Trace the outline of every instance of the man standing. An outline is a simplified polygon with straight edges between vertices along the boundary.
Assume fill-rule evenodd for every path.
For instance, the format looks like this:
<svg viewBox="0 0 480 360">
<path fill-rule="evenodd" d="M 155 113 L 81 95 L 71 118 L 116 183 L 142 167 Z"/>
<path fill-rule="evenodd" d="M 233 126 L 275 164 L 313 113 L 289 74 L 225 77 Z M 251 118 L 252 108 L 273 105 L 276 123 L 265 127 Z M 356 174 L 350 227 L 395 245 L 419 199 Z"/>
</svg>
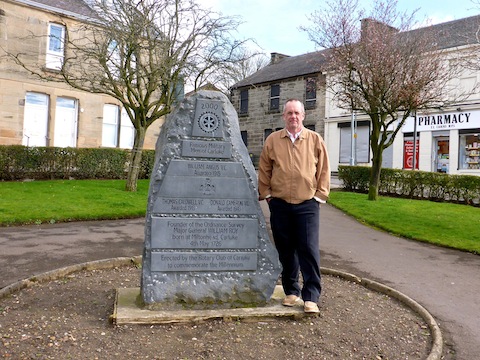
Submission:
<svg viewBox="0 0 480 360">
<path fill-rule="evenodd" d="M 330 189 L 330 167 L 325 143 L 319 134 L 303 127 L 305 112 L 303 103 L 296 99 L 290 99 L 284 104 L 283 115 L 285 128 L 269 135 L 265 141 L 259 163 L 259 200 L 267 199 L 271 215 L 270 222 L 275 243 L 282 266 L 282 284 L 286 296 L 281 303 L 286 306 L 293 306 L 303 298 L 305 313 L 319 313 L 318 302 L 321 291 L 320 259 L 319 248 L 319 219 L 320 203 L 326 203 Z M 299 274 L 300 270 L 303 278 L 303 288 L 299 282 Z"/>
</svg>

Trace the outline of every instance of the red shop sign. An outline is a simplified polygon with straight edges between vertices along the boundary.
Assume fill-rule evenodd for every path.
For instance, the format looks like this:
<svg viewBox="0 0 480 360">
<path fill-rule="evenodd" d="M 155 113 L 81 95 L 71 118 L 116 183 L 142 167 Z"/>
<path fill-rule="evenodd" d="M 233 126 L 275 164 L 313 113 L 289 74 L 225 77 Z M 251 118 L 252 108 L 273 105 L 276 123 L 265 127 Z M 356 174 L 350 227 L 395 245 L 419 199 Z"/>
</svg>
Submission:
<svg viewBox="0 0 480 360">
<path fill-rule="evenodd" d="M 410 171 L 413 167 L 413 155 L 414 151 L 413 144 L 413 140 L 405 140 L 404 143 L 404 161 L 403 168 L 406 169 L 410 169 Z M 417 139 L 416 142 L 416 158 L 415 165 L 416 163 L 415 169 L 418 170 L 419 168 L 419 139 Z"/>
</svg>

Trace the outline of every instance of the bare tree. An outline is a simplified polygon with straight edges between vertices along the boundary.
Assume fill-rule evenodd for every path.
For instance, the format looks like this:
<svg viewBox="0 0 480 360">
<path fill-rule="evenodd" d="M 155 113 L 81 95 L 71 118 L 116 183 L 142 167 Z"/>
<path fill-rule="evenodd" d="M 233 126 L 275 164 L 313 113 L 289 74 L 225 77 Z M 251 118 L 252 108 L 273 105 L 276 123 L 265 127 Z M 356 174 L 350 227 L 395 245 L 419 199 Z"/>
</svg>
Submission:
<svg viewBox="0 0 480 360">
<path fill-rule="evenodd" d="M 243 55 L 243 59 L 236 62 L 233 66 L 228 69 L 227 73 L 227 77 L 229 81 L 229 87 L 258 71 L 266 66 L 270 64 L 270 57 L 264 53 L 256 51 L 245 49 Z"/>
<path fill-rule="evenodd" d="M 108 95 L 120 102 L 134 125 L 135 131 L 134 143 L 129 164 L 126 187 L 127 191 L 136 191 L 139 168 L 147 128 L 156 120 L 170 113 L 179 95 L 179 88 L 186 82 L 191 81 L 195 90 L 209 80 L 208 74 L 212 74 L 225 63 L 241 59 L 242 52 L 236 51 L 245 44 L 241 41 L 234 41 L 233 33 L 240 23 L 234 18 L 221 16 L 214 12 L 200 8 L 193 0 L 86 0 L 93 10 L 91 18 L 69 29 L 64 45 L 65 57 L 58 72 L 45 71 L 42 63 L 31 64 L 31 59 L 35 57 L 35 52 L 8 54 L 14 61 L 35 76 L 43 80 L 68 83 L 73 88 L 89 92 Z M 33 33 L 31 37 L 39 36 Z"/>
<path fill-rule="evenodd" d="M 248 47 L 243 47 L 243 46 L 235 50 L 238 50 L 237 54 L 229 61 L 223 61 L 215 68 L 199 73 L 198 81 L 203 83 L 207 79 L 215 84 L 217 88 L 229 96 L 230 88 L 236 83 L 244 79 L 269 64 L 270 59 L 266 54 Z"/>
<path fill-rule="evenodd" d="M 462 57 L 461 62 L 464 67 L 469 70 L 476 72 L 480 70 L 480 56 L 479 52 L 480 38 L 480 16 L 477 14 L 480 9 L 480 0 L 471 0 L 473 7 L 467 10 L 473 11 L 477 12 L 476 21 L 471 21 L 463 25 L 462 39 L 465 45 L 470 45 L 463 51 L 466 53 L 464 57 Z"/>
<path fill-rule="evenodd" d="M 452 90 L 451 81 L 458 71 L 446 57 L 446 53 L 438 47 L 432 27 L 413 30 L 415 14 L 400 13 L 396 10 L 397 0 L 375 0 L 369 15 L 359 7 L 357 0 L 329 0 L 325 9 L 314 12 L 311 16 L 312 27 L 303 28 L 318 47 L 328 49 L 329 63 L 327 87 L 333 94 L 337 105 L 341 108 L 365 113 L 370 117 L 372 127 L 370 139 L 372 154 L 372 167 L 369 185 L 369 200 L 376 200 L 378 196 L 383 151 L 393 143 L 396 136 L 409 116 L 419 109 L 445 106 Z"/>
<path fill-rule="evenodd" d="M 252 74 L 268 64 L 269 58 L 263 53 L 256 51 L 245 45 L 251 39 L 246 39 L 241 45 L 234 48 L 234 53 L 224 54 L 222 57 L 218 52 L 219 49 L 212 49 L 211 54 L 217 58 L 211 62 L 211 66 L 205 67 L 199 70 L 195 78 L 194 87 L 197 88 L 206 83 L 211 83 L 226 95 L 229 96 L 230 87 L 237 82 Z"/>
</svg>

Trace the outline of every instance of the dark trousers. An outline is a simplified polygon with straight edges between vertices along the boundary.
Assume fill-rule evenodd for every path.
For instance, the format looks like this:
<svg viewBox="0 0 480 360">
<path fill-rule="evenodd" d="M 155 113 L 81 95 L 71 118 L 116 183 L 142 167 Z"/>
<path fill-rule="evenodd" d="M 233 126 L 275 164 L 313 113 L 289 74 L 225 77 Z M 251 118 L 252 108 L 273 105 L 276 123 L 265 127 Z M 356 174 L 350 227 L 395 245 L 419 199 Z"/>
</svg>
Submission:
<svg viewBox="0 0 480 360">
<path fill-rule="evenodd" d="M 279 255 L 279 259 L 282 265 L 282 283 L 284 291 L 286 295 L 295 294 L 293 295 L 301 296 L 304 301 L 309 301 L 318 302 L 321 291 L 320 256 L 319 249 L 319 228 L 320 222 L 319 218 L 320 204 L 314 199 L 309 200 L 299 204 L 290 204 L 280 199 L 274 198 L 268 202 L 271 214 L 270 220 L 275 244 Z M 299 272 L 301 271 L 303 279 L 303 288 L 299 283 Z"/>
</svg>

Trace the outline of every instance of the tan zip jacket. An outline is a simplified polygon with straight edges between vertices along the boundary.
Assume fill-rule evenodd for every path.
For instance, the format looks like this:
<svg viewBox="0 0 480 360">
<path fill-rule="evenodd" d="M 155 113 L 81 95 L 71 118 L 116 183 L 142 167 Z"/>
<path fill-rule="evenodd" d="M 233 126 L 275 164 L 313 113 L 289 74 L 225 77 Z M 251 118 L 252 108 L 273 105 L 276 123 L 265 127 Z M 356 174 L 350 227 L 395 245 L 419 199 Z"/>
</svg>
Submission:
<svg viewBox="0 0 480 360">
<path fill-rule="evenodd" d="M 327 150 L 323 138 L 317 133 L 304 127 L 298 138 L 292 143 L 285 128 L 269 135 L 265 141 L 259 162 L 258 182 L 259 200 L 265 199 L 269 195 L 275 198 L 280 198 L 291 204 L 298 204 L 304 201 L 317 197 L 324 201 L 328 199 L 330 188 L 330 168 Z"/>
</svg>

